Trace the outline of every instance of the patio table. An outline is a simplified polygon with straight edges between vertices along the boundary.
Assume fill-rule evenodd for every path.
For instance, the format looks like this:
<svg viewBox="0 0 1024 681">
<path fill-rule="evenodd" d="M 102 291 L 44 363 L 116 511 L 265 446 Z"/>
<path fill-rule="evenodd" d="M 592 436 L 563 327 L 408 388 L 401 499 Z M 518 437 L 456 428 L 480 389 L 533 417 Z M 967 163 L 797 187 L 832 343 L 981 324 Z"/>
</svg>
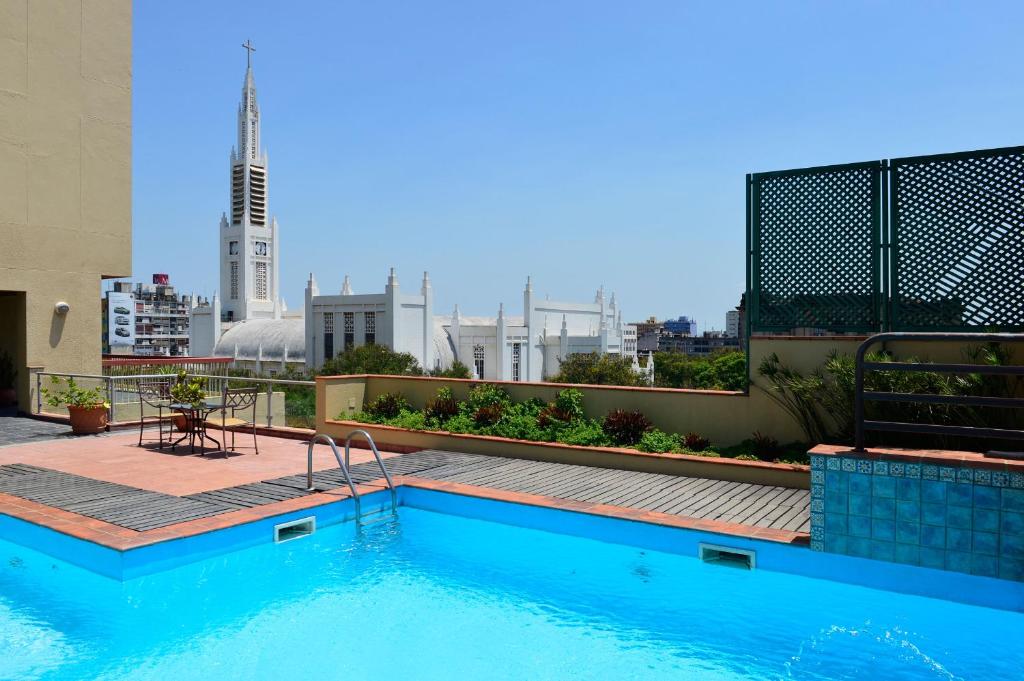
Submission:
<svg viewBox="0 0 1024 681">
<path fill-rule="evenodd" d="M 181 414 L 185 419 L 186 424 L 184 434 L 170 445 L 172 449 L 187 438 L 189 441 L 190 453 L 194 454 L 196 441 L 199 441 L 201 456 L 206 454 L 204 441 L 209 440 L 217 445 L 217 448 L 211 451 L 220 451 L 222 445 L 218 440 L 207 433 L 206 424 L 206 418 L 213 412 L 223 409 L 223 400 L 204 400 L 204 402 L 198 405 L 179 403 L 173 403 L 169 405 L 170 409 Z"/>
</svg>

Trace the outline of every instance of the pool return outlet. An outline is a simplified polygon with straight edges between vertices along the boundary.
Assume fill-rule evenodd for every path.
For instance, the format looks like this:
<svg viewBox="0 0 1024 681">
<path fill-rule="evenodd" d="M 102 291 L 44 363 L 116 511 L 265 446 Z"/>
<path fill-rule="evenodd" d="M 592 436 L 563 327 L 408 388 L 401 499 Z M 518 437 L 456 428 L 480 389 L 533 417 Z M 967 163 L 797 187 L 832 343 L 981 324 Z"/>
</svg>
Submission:
<svg viewBox="0 0 1024 681">
<path fill-rule="evenodd" d="M 343 457 L 333 438 L 323 433 L 317 433 L 309 442 L 307 452 L 307 467 L 306 492 L 317 493 L 313 478 L 313 452 L 315 444 L 322 442 L 330 446 L 338 464 L 355 505 L 355 519 L 358 527 L 389 519 L 397 516 L 397 493 L 391 476 L 370 434 L 362 429 L 351 432 L 345 441 Z M 390 512 L 385 508 L 363 514 L 360 495 L 351 477 L 350 456 L 351 442 L 358 436 L 362 436 L 367 442 L 386 482 L 391 498 Z M 315 531 L 315 518 L 306 518 L 275 526 L 275 541 L 285 541 L 303 536 L 307 536 Z"/>
</svg>

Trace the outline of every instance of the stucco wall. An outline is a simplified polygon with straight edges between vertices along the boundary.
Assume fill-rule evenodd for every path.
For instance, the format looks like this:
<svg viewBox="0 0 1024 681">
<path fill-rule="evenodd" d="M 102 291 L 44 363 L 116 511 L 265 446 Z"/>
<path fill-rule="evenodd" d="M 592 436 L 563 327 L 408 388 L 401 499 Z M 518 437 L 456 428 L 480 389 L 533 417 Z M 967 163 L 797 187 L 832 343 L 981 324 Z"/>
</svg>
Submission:
<svg viewBox="0 0 1024 681">
<path fill-rule="evenodd" d="M 24 292 L 24 320 L 19 319 L 21 305 L 0 306 L 0 333 L 6 337 L 5 344 L 25 347 L 19 361 L 19 397 L 22 409 L 29 409 L 29 366 L 42 366 L 49 370 L 97 374 L 100 370 L 101 336 L 99 305 L 101 277 L 131 275 L 131 4 L 129 0 L 1 0 L 0 5 L 0 245 L 0 291 Z M 68 315 L 56 316 L 53 306 L 60 300 L 72 306 Z"/>
</svg>

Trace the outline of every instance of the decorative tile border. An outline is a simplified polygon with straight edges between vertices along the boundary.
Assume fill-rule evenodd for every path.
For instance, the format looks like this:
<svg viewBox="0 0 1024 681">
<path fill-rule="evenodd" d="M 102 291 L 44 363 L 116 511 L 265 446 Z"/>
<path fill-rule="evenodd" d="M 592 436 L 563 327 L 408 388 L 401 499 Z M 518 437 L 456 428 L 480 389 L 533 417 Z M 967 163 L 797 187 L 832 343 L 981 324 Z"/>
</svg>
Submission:
<svg viewBox="0 0 1024 681">
<path fill-rule="evenodd" d="M 858 452 L 820 447 L 811 451 L 811 549 L 1024 582 L 1024 461 L 986 459 L 976 454 L 935 452 Z"/>
</svg>

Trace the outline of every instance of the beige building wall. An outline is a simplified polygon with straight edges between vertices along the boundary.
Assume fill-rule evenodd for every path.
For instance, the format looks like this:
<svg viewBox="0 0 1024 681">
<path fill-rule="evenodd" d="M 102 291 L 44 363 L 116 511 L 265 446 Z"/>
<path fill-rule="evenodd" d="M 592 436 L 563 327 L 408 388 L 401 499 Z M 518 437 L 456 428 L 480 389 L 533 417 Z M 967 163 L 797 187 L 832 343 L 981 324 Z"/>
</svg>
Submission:
<svg viewBox="0 0 1024 681">
<path fill-rule="evenodd" d="M 28 366 L 52 371 L 100 373 L 100 279 L 131 275 L 131 0 L 0 0 L 0 347 L 16 355 L 20 407 L 28 411 L 31 398 Z M 55 314 L 55 304 L 62 300 L 71 306 L 67 315 Z"/>
</svg>

